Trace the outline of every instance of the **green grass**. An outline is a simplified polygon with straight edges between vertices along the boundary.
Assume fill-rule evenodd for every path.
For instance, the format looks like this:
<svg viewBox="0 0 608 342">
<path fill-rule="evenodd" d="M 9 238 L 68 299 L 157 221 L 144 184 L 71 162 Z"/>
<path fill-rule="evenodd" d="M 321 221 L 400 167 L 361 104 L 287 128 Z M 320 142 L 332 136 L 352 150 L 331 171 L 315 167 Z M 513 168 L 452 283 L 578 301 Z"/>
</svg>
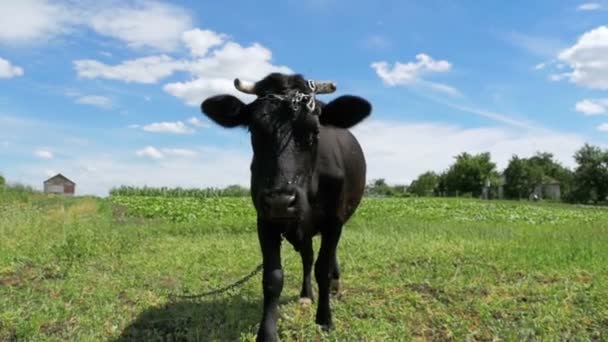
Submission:
<svg viewBox="0 0 608 342">
<path fill-rule="evenodd" d="M 300 258 L 287 244 L 283 250 L 286 276 L 278 331 L 283 341 L 337 340 L 341 341 L 422 340 L 608 340 L 608 210 L 558 205 L 443 199 L 366 199 L 356 217 L 345 228 L 338 252 L 342 268 L 343 297 L 332 302 L 336 330 L 324 335 L 314 324 L 315 305 L 304 309 L 297 302 L 301 277 Z M 171 202 L 152 215 L 145 214 L 145 202 L 115 204 L 120 198 L 109 200 L 40 198 L 0 202 L 0 340 L 66 341 L 193 340 L 209 341 L 253 340 L 261 312 L 261 280 L 259 275 L 232 295 L 216 296 L 200 302 L 168 301 L 167 293 L 195 293 L 223 286 L 250 272 L 261 261 L 252 208 L 248 199 L 212 199 L 190 203 L 194 216 L 176 220 L 170 213 L 182 211 L 183 202 Z"/>
</svg>

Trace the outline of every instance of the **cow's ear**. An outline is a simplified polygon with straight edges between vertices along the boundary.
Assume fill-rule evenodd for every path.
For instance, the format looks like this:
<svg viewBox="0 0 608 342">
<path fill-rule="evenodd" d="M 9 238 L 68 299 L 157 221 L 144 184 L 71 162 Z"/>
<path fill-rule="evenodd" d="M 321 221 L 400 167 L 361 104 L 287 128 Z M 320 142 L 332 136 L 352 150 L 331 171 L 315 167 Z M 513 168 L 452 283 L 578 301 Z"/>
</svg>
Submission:
<svg viewBox="0 0 608 342">
<path fill-rule="evenodd" d="M 362 121 L 371 113 L 371 104 L 366 100 L 360 97 L 345 95 L 337 98 L 325 105 L 319 118 L 322 125 L 329 125 L 341 128 L 350 128 Z"/>
<path fill-rule="evenodd" d="M 243 102 L 234 96 L 230 95 L 219 95 L 208 98 L 201 104 L 201 111 L 214 122 L 224 127 L 229 128 L 240 126 L 245 126 L 249 124 L 249 119 L 247 107 Z"/>
</svg>

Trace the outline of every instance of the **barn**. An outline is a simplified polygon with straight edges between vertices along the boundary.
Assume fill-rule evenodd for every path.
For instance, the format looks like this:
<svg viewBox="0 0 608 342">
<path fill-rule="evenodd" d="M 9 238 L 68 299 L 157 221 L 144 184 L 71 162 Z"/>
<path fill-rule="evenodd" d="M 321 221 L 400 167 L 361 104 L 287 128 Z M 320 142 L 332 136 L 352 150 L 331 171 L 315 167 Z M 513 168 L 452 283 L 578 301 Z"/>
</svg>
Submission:
<svg viewBox="0 0 608 342">
<path fill-rule="evenodd" d="M 58 174 L 48 179 L 43 183 L 44 187 L 44 193 L 56 194 L 65 195 L 71 196 L 75 194 L 75 188 L 76 184 L 72 181 L 66 177 L 61 174 Z"/>
</svg>

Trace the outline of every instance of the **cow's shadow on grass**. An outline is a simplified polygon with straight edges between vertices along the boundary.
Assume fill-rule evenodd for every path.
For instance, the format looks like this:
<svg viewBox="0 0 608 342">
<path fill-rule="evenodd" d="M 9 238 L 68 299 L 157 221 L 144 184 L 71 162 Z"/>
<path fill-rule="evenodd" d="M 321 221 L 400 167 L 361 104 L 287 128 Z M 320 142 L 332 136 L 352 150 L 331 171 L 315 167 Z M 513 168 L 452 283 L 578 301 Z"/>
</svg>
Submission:
<svg viewBox="0 0 608 342">
<path fill-rule="evenodd" d="M 249 298 L 236 295 L 231 297 L 213 298 L 196 302 L 187 301 L 173 302 L 157 307 L 152 307 L 144 311 L 130 324 L 123 331 L 120 336 L 114 342 L 141 341 L 238 341 L 245 336 L 255 334 L 262 311 L 261 297 L 253 301 Z M 282 298 L 281 302 L 286 302 L 295 298 Z"/>
</svg>

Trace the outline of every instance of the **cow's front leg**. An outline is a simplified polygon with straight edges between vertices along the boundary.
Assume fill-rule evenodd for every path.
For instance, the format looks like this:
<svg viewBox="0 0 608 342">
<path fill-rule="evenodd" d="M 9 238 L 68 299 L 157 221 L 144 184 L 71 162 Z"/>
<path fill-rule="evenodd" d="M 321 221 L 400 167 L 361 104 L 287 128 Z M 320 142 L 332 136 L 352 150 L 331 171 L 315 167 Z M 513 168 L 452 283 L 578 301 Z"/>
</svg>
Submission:
<svg viewBox="0 0 608 342">
<path fill-rule="evenodd" d="M 330 282 L 333 277 L 333 268 L 335 260 L 336 250 L 341 233 L 342 227 L 339 223 L 330 227 L 322 233 L 322 240 L 318 258 L 315 267 L 315 277 L 318 284 L 318 304 L 316 318 L 316 323 L 320 325 L 323 329 L 327 331 L 333 328 L 330 306 Z"/>
<path fill-rule="evenodd" d="M 336 297 L 337 298 L 341 297 L 340 296 L 340 271 L 337 256 L 335 252 L 333 262 L 333 266 L 330 272 L 330 291 L 331 295 Z"/>
<path fill-rule="evenodd" d="M 310 305 L 313 300 L 313 295 L 311 279 L 311 273 L 314 260 L 314 254 L 312 244 L 312 239 L 307 239 L 303 244 L 302 248 L 300 252 L 302 261 L 303 271 L 302 287 L 300 295 L 300 304 L 305 305 Z"/>
<path fill-rule="evenodd" d="M 283 286 L 283 272 L 281 264 L 281 238 L 279 233 L 275 230 L 267 229 L 262 225 L 258 223 L 258 235 L 263 257 L 263 281 L 262 279 L 264 301 L 263 316 L 259 328 L 257 336 L 257 341 L 278 341 L 277 329 L 278 309 L 279 299 Z"/>
</svg>

